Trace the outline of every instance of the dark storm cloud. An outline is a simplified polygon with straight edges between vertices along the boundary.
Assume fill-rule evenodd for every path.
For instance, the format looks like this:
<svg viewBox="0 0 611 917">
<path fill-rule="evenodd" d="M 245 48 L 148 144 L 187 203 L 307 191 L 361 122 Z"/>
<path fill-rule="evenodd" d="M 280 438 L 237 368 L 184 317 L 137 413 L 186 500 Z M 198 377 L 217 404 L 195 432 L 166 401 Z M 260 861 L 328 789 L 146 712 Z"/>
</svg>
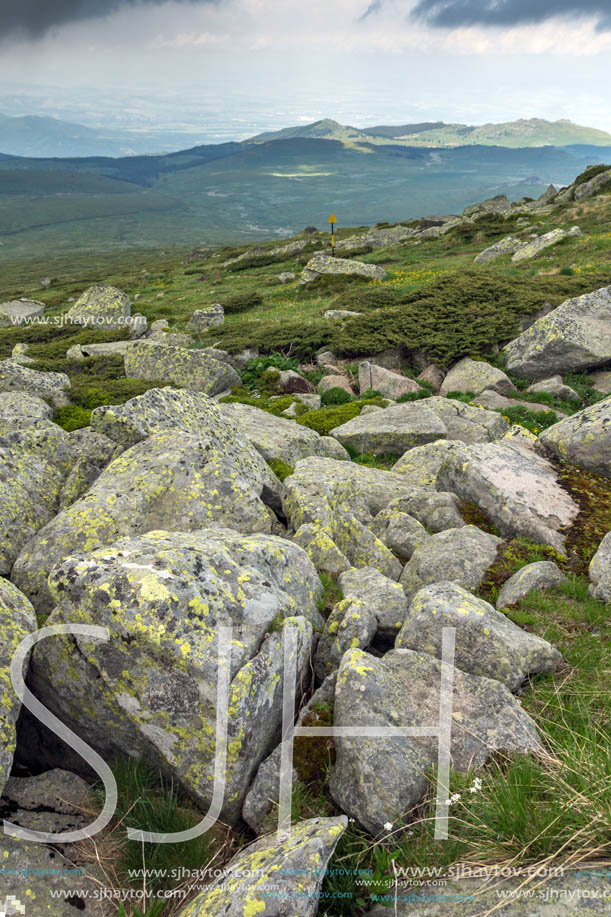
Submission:
<svg viewBox="0 0 611 917">
<path fill-rule="evenodd" d="M 106 16 L 125 8 L 133 8 L 161 4 L 163 0 L 0 0 L 0 41 L 10 36 L 25 36 L 31 38 L 39 38 L 54 27 L 73 22 Z M 176 0 L 184 3 L 213 2 L 215 0 Z"/>
<path fill-rule="evenodd" d="M 430 25 L 438 27 L 453 27 L 473 25 L 500 26 L 509 26 L 532 23 L 540 23 L 555 17 L 564 16 L 576 17 L 595 16 L 599 18 L 598 29 L 611 30 L 611 0 L 420 0 L 412 13 L 413 17 L 423 19 Z"/>
</svg>

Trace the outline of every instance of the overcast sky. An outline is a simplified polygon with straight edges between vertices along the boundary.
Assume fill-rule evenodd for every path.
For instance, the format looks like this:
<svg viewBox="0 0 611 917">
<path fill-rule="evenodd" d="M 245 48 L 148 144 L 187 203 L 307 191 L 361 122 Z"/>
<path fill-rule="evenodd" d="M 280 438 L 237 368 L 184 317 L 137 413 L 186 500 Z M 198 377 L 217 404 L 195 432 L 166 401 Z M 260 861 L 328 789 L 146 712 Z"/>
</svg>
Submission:
<svg viewBox="0 0 611 917">
<path fill-rule="evenodd" d="M 567 118 L 611 131 L 611 0 L 351 0 L 185 0 L 163 4 L 152 0 L 0 0 L 0 84 L 9 85 L 98 86 L 112 92 L 169 90 L 216 97 L 219 111 L 232 112 L 237 95 L 274 108 L 281 106 L 305 119 L 322 116 L 338 117 L 349 108 L 358 127 L 373 121 L 443 119 L 479 123 L 525 117 Z M 368 99 L 359 119 L 358 98 Z M 379 109 L 379 117 L 371 118 L 372 107 Z"/>
</svg>

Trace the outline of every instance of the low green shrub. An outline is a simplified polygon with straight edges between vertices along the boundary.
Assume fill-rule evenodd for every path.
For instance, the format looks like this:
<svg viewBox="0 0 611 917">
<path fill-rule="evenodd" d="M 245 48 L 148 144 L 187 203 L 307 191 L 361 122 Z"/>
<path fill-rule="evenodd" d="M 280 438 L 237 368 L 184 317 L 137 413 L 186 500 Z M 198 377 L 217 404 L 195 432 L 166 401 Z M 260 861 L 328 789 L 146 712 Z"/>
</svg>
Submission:
<svg viewBox="0 0 611 917">
<path fill-rule="evenodd" d="M 389 287 L 381 285 L 375 285 L 374 287 L 354 290 L 346 292 L 338 296 L 333 302 L 332 309 L 361 312 L 366 312 L 385 307 L 397 304 L 397 297 L 394 291 Z"/>
<path fill-rule="evenodd" d="M 284 482 L 285 478 L 293 474 L 294 468 L 289 464 L 279 459 L 271 459 L 267 463 L 278 479 Z"/>
<path fill-rule="evenodd" d="M 321 402 L 323 406 L 340 405 L 345 404 L 353 400 L 353 396 L 349 394 L 346 390 L 340 387 L 334 387 L 324 392 L 321 396 Z"/>
<path fill-rule="evenodd" d="M 59 408 L 52 419 L 57 425 L 69 432 L 88 426 L 90 424 L 91 412 L 92 411 L 78 405 L 72 404 Z"/>
<path fill-rule="evenodd" d="M 256 292 L 247 292 L 249 293 L 237 294 L 225 299 L 222 304 L 226 314 L 236 314 L 248 311 L 262 304 L 263 300 L 262 296 Z"/>
</svg>

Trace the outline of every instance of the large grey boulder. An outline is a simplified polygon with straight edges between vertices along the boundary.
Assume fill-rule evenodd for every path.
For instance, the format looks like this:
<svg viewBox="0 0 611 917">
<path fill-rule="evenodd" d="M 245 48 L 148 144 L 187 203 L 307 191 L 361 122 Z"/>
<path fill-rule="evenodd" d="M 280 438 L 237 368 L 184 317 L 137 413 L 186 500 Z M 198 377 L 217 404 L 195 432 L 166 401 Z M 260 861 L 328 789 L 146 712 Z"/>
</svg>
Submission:
<svg viewBox="0 0 611 917">
<path fill-rule="evenodd" d="M 315 455 L 349 461 L 349 455 L 336 440 L 330 437 L 321 437 L 316 431 L 287 419 L 273 415 L 250 405 L 236 403 L 221 405 L 223 413 L 262 456 L 266 461 L 281 460 L 292 466 L 299 460 Z"/>
<path fill-rule="evenodd" d="M 323 632 L 319 639 L 315 655 L 314 670 L 318 680 L 322 681 L 337 671 L 345 652 L 353 648 L 367 649 L 373 641 L 377 628 L 377 618 L 372 609 L 365 603 L 358 599 L 344 598 L 335 605 L 325 624 Z"/>
<path fill-rule="evenodd" d="M 57 408 L 67 405 L 69 401 L 68 392 L 70 385 L 69 377 L 63 373 L 38 371 L 13 360 L 0 361 L 0 392 L 24 392 L 32 396 L 48 400 Z"/>
<path fill-rule="evenodd" d="M 501 394 L 508 395 L 516 389 L 507 375 L 501 370 L 483 361 L 476 361 L 466 357 L 461 360 L 450 369 L 443 382 L 440 391 L 442 395 L 452 391 L 464 392 L 471 392 L 478 394 L 487 389 L 492 389 Z"/>
<path fill-rule="evenodd" d="M 111 640 L 97 643 L 86 637 L 70 636 L 40 642 L 32 655 L 32 690 L 67 724 L 107 760 L 128 753 L 164 770 L 206 809 L 210 805 L 214 770 L 217 699 L 219 626 L 232 626 L 226 777 L 222 819 L 233 822 L 239 817 L 244 796 L 260 762 L 273 748 L 282 718 L 283 626 L 295 627 L 297 684 L 306 679 L 314 629 L 323 623 L 316 606 L 322 588 L 312 565 L 300 547 L 273 536 L 253 535 L 246 537 L 228 529 L 205 528 L 191 534 L 154 531 L 140 537 L 125 538 L 104 549 L 68 557 L 51 571 L 49 585 L 55 607 L 48 624 L 84 623 L 108 627 Z"/>
<path fill-rule="evenodd" d="M 469 206 L 464 209 L 463 214 L 466 217 L 478 217 L 485 214 L 504 214 L 511 211 L 511 203 L 506 195 L 501 194 Z"/>
<path fill-rule="evenodd" d="M 575 201 L 581 201 L 593 196 L 602 191 L 606 193 L 611 192 L 611 168 L 606 171 L 600 173 L 587 181 L 575 186 L 574 193 Z"/>
<path fill-rule="evenodd" d="M 408 614 L 408 602 L 400 584 L 385 577 L 375 569 L 368 566 L 358 569 L 351 569 L 342 573 L 338 579 L 345 600 L 359 602 L 374 615 L 376 624 L 374 634 L 385 640 L 393 640 Z"/>
<path fill-rule="evenodd" d="M 112 286 L 103 284 L 95 284 L 87 289 L 67 312 L 67 319 L 74 324 L 82 324 L 93 328 L 102 329 L 123 330 L 128 326 L 131 313 L 131 305 L 129 297 L 122 291 Z"/>
<path fill-rule="evenodd" d="M 423 586 L 442 581 L 451 581 L 475 592 L 483 580 L 487 571 L 494 562 L 502 540 L 496 536 L 483 532 L 475 526 L 469 525 L 454 529 L 450 529 L 437 533 L 418 545 L 403 570 L 400 581 L 408 598 L 412 598 Z"/>
<path fill-rule="evenodd" d="M 376 265 L 368 264 L 343 258 L 335 258 L 321 253 L 315 255 L 307 264 L 301 275 L 301 283 L 307 283 L 325 275 L 355 275 L 367 277 L 373 280 L 384 280 L 387 276 L 386 270 Z"/>
<path fill-rule="evenodd" d="M 385 823 L 397 823 L 421 801 L 427 790 L 427 773 L 437 762 L 438 744 L 435 737 L 335 737 L 337 758 L 330 784 L 331 794 L 343 811 L 353 817 L 374 835 L 382 831 Z M 425 653 L 395 648 L 380 659 L 359 650 L 351 650 L 344 655 L 337 679 L 333 724 L 338 727 L 429 727 L 438 725 L 440 704 L 441 662 Z M 479 767 L 496 751 L 524 753 L 542 751 L 536 727 L 507 688 L 498 681 L 465 673 L 455 667 L 452 708 L 451 760 L 454 769 L 463 772 Z"/>
<path fill-rule="evenodd" d="M 186 327 L 187 331 L 195 333 L 204 332 L 213 327 L 217 327 L 223 325 L 225 316 L 223 307 L 220 303 L 216 303 L 196 311 L 192 314 Z"/>
<path fill-rule="evenodd" d="M 527 389 L 528 392 L 549 394 L 560 399 L 567 401 L 574 401 L 578 402 L 582 400 L 581 396 L 573 389 L 564 383 L 561 375 L 555 375 L 551 377 L 532 384 Z"/>
<path fill-rule="evenodd" d="M 554 671 L 562 660 L 561 654 L 546 641 L 521 629 L 508 618 L 485 601 L 472 595 L 469 591 L 452 582 L 440 582 L 421 589 L 412 599 L 408 617 L 397 636 L 395 646 L 426 653 L 441 659 L 442 629 L 447 626 L 456 630 L 455 663 L 462 671 L 498 680 L 513 692 L 517 690 L 528 675 Z"/>
<path fill-rule="evenodd" d="M 413 380 L 399 373 L 389 370 L 372 362 L 364 361 L 359 364 L 359 390 L 361 395 L 368 390 L 378 391 L 385 398 L 396 400 L 403 395 L 421 391 L 421 387 Z"/>
<path fill-rule="evenodd" d="M 502 609 L 514 605 L 531 592 L 553 588 L 567 582 L 567 578 L 557 566 L 556 564 L 550 561 L 542 561 L 526 565 L 519 570 L 504 583 L 499 593 L 496 603 L 497 609 Z"/>
<path fill-rule="evenodd" d="M 69 433 L 66 444 L 73 457 L 72 465 L 64 481 L 60 494 L 59 509 L 63 509 L 82 497 L 110 462 L 121 453 L 122 448 L 105 436 L 94 431 L 89 426 Z"/>
<path fill-rule="evenodd" d="M 519 336 L 504 347 L 507 356 L 507 366 L 509 370 L 528 378 L 544 378 L 554 374 L 594 368 L 611 361 L 611 286 L 566 301 L 555 309 L 536 321 Z"/>
<path fill-rule="evenodd" d="M 500 240 L 477 255 L 475 259 L 475 263 L 480 264 L 486 264 L 496 260 L 501 257 L 506 255 L 513 254 L 518 250 L 523 243 L 518 237 L 510 235 Z"/>
<path fill-rule="evenodd" d="M 130 344 L 124 358 L 125 374 L 129 378 L 168 382 L 212 396 L 227 390 L 241 381 L 238 373 L 227 363 L 216 359 L 203 351 L 146 340 L 140 340 Z"/>
<path fill-rule="evenodd" d="M 427 533 L 435 533 L 466 525 L 460 514 L 458 501 L 455 494 L 415 488 L 389 502 L 375 517 L 372 528 L 384 540 L 397 517 L 406 515 L 414 519 L 424 527 Z M 415 539 L 414 548 L 420 540 L 425 540 L 421 530 L 410 525 L 409 530 Z M 408 523 L 401 518 L 398 525 L 407 527 Z M 398 550 L 398 556 L 402 556 L 402 552 Z"/>
<path fill-rule="evenodd" d="M 395 555 L 403 562 L 407 562 L 411 557 L 416 547 L 428 539 L 429 535 L 425 527 L 413 516 L 400 510 L 386 507 L 374 520 L 372 530 Z"/>
<path fill-rule="evenodd" d="M 279 498 L 280 485 L 264 461 L 254 449 L 234 444 L 227 450 L 223 438 L 201 437 L 186 433 L 166 431 L 154 435 L 127 450 L 112 461 L 83 496 L 49 521 L 23 548 L 13 568 L 12 579 L 34 602 L 38 610 L 49 609 L 50 596 L 47 580 L 51 567 L 76 551 L 87 551 L 112 543 L 122 536 L 143 533 L 156 529 L 189 532 L 214 523 L 223 524 L 245 533 L 270 532 L 274 515 L 261 497 L 271 500 L 274 487 Z"/>
<path fill-rule="evenodd" d="M 414 487 L 435 489 L 437 475 L 446 456 L 460 449 L 460 444 L 452 441 L 443 439 L 410 449 L 393 465 L 392 470 L 401 473 Z"/>
<path fill-rule="evenodd" d="M 372 453 L 376 455 L 390 454 L 401 455 L 407 450 L 412 447 L 435 441 L 446 436 L 447 428 L 437 415 L 426 406 L 430 398 L 419 402 L 394 405 L 381 412 L 358 416 L 332 430 L 332 435 L 344 446 L 351 446 L 361 453 Z"/>
<path fill-rule="evenodd" d="M 15 327 L 22 325 L 26 327 L 44 315 L 45 307 L 45 303 L 24 298 L 18 299 L 0 303 L 0 328 Z"/>
<path fill-rule="evenodd" d="M 329 861 L 341 836 L 347 827 L 347 818 L 342 816 L 334 818 L 315 818 L 293 825 L 290 840 L 278 841 L 276 834 L 265 836 L 239 852 L 226 867 L 224 875 L 179 912 L 179 917 L 248 917 L 263 913 L 267 917 L 314 917 L 319 912 L 320 892 Z"/>
<path fill-rule="evenodd" d="M 590 564 L 589 571 L 589 575 L 591 583 L 589 591 L 593 597 L 605 602 L 611 602 L 611 531 L 603 539 L 599 547 Z"/>
<path fill-rule="evenodd" d="M 0 400 L 0 437 L 13 431 L 33 427 L 42 427 L 50 420 L 53 412 L 49 404 L 37 396 L 17 390 L 6 392 Z"/>
<path fill-rule="evenodd" d="M 611 396 L 575 414 L 560 421 L 542 432 L 539 436 L 539 442 L 557 458 L 601 474 L 611 478 Z"/>
<path fill-rule="evenodd" d="M 113 356 L 117 355 L 124 356 L 131 341 L 127 340 L 121 341 L 74 345 L 67 350 L 66 355 L 66 359 L 85 359 L 86 357 Z"/>
<path fill-rule="evenodd" d="M 487 442 L 494 441 L 502 437 L 509 428 L 508 422 L 496 411 L 488 410 L 441 396 L 434 396 L 418 403 L 435 413 L 444 424 L 447 430 L 446 439 L 467 443 Z"/>
<path fill-rule="evenodd" d="M 0 675 L 4 688 L 0 717 L 0 796 L 10 775 L 16 743 L 16 731 L 15 726 L 21 706 L 21 700 L 13 690 L 10 677 L 10 668 L 14 653 L 21 641 L 36 629 L 36 618 L 34 609 L 26 597 L 8 580 L 0 578 L 0 623 L 1 627 L 0 650 Z M 28 672 L 26 665 L 24 675 Z"/>
<path fill-rule="evenodd" d="M 558 244 L 568 238 L 577 237 L 582 237 L 583 233 L 577 225 L 568 230 L 558 228 L 520 246 L 513 256 L 511 261 L 516 262 L 530 259 L 535 257 L 548 248 Z"/>
<path fill-rule="evenodd" d="M 460 452 L 447 455 L 437 477 L 437 488 L 456 494 L 459 498 L 476 504 L 496 525 L 504 537 L 524 537 L 536 542 L 551 545 L 562 552 L 564 548 L 564 528 L 572 523 L 579 511 L 578 506 L 558 482 L 557 472 L 548 461 L 529 450 L 518 448 L 509 443 L 483 443 L 466 447 Z"/>
</svg>

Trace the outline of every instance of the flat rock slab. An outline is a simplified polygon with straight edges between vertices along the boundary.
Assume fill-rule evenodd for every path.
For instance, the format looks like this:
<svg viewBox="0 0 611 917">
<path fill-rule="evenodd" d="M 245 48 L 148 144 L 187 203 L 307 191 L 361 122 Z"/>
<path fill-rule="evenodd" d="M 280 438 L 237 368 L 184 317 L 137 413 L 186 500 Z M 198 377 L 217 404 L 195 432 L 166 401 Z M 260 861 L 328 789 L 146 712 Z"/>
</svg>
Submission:
<svg viewBox="0 0 611 917">
<path fill-rule="evenodd" d="M 212 396 L 227 390 L 241 381 L 238 373 L 227 363 L 216 359 L 203 351 L 146 340 L 140 340 L 130 344 L 124 358 L 125 374 L 129 378 L 168 382 Z"/>
<path fill-rule="evenodd" d="M 322 254 L 316 254 L 307 264 L 301 276 L 301 283 L 307 283 L 323 275 L 338 275 L 345 274 L 362 276 L 377 280 L 384 280 L 387 276 L 386 270 L 378 266 L 344 258 L 336 258 Z"/>
<path fill-rule="evenodd" d="M 571 416 L 564 419 L 543 431 L 539 437 L 539 442 L 557 458 L 611 478 L 611 396 Z"/>
<path fill-rule="evenodd" d="M 512 261 L 517 262 L 530 259 L 536 256 L 546 249 L 555 245 L 567 238 L 584 236 L 579 227 L 575 226 L 568 230 L 558 228 L 538 238 L 524 244 L 513 254 Z"/>
<path fill-rule="evenodd" d="M 424 652 L 441 659 L 442 631 L 444 627 L 456 628 L 455 664 L 464 672 L 496 679 L 514 693 L 529 675 L 554 671 L 562 660 L 561 654 L 546 641 L 523 630 L 489 604 L 455 583 L 442 582 L 423 588 L 414 596 L 410 605 L 408 617 L 397 636 L 395 646 Z"/>
<path fill-rule="evenodd" d="M 436 737 L 401 737 L 335 738 L 337 758 L 330 784 L 331 794 L 342 810 L 357 820 L 372 834 L 378 834 L 387 822 L 395 824 L 421 800 L 427 791 L 427 773 L 437 762 L 438 744 Z M 428 654 L 395 648 L 379 659 L 359 650 L 351 650 L 344 655 L 337 678 L 333 723 L 339 727 L 377 726 L 396 727 L 437 726 L 439 717 L 441 673 L 441 662 Z M 453 691 L 451 757 L 454 769 L 464 772 L 481 766 L 494 751 L 525 753 L 542 750 L 535 725 L 508 689 L 498 681 L 465 673 L 455 667 Z"/>
<path fill-rule="evenodd" d="M 538 543 L 549 544 L 562 552 L 564 548 L 564 535 L 561 530 L 572 523 L 579 511 L 578 506 L 558 482 L 556 472 L 549 462 L 530 451 L 499 443 L 472 445 L 463 449 L 462 453 L 448 454 L 438 474 L 437 485 L 439 489 L 455 493 L 460 499 L 475 503 L 496 525 L 504 537 L 525 537 Z"/>
<path fill-rule="evenodd" d="M 483 532 L 475 526 L 470 525 L 437 533 L 418 545 L 403 570 L 400 581 L 408 598 L 412 598 L 423 586 L 442 581 L 451 581 L 469 589 L 476 590 L 482 582 L 487 571 L 494 562 L 502 540 L 496 536 Z"/>
<path fill-rule="evenodd" d="M 548 405 L 535 402 L 529 402 L 504 396 L 492 390 L 485 390 L 475 398 L 476 404 L 488 409 L 502 411 L 512 408 L 520 408 L 537 413 L 544 413 L 549 415 L 552 411 L 559 417 L 565 417 L 566 413 L 554 408 L 550 408 Z"/>
<path fill-rule="evenodd" d="M 8 301 L 0 304 L 0 327 L 17 327 L 21 325 L 27 328 L 30 323 L 44 315 L 45 307 L 44 303 L 24 298 Z"/>
<path fill-rule="evenodd" d="M 558 373 L 595 368 L 611 361 L 611 287 L 605 287 L 593 292 L 568 300 L 546 315 L 536 321 L 518 337 L 505 346 L 508 369 L 525 378 L 540 379 Z"/>
<path fill-rule="evenodd" d="M 447 435 L 446 425 L 436 414 L 427 407 L 425 401 L 411 403 L 399 404 L 388 408 L 382 412 L 358 416 L 334 429 L 331 434 L 345 446 L 351 446 L 360 452 L 378 455 L 390 454 L 401 455 L 410 448 L 443 438 Z"/>
<path fill-rule="evenodd" d="M 557 566 L 556 564 L 550 561 L 542 561 L 526 565 L 519 570 L 503 584 L 497 599 L 496 606 L 498 610 L 514 605 L 533 591 L 539 591 L 557 587 L 567 582 L 567 578 Z"/>
<path fill-rule="evenodd" d="M 318 913 L 320 901 L 319 895 L 328 863 L 340 838 L 347 827 L 347 818 L 341 816 L 336 818 L 316 818 L 293 825 L 290 840 L 279 841 L 274 833 L 260 839 L 237 854 L 225 869 L 227 874 L 179 912 L 179 917 L 248 917 L 263 914 L 267 917 L 314 917 Z"/>
<path fill-rule="evenodd" d="M 521 240 L 514 236 L 508 236 L 489 247 L 476 256 L 475 263 L 480 264 L 489 263 L 503 256 L 515 253 L 523 244 Z"/>
<path fill-rule="evenodd" d="M 215 755 L 219 626 L 233 627 L 228 706 L 229 721 L 223 820 L 236 821 L 244 796 L 260 762 L 274 747 L 282 717 L 283 628 L 288 621 L 295 629 L 297 681 L 306 680 L 314 629 L 323 626 L 316 604 L 322 588 L 312 565 L 300 547 L 274 536 L 243 536 L 226 528 L 203 529 L 191 534 L 152 531 L 140 538 L 124 538 L 108 548 L 69 557 L 55 567 L 48 581 L 55 607 L 48 624 L 64 624 L 76 621 L 109 627 L 109 642 L 93 642 L 85 637 L 68 637 L 40 642 L 32 655 L 32 690 L 68 725 L 109 761 L 125 753 L 144 758 L 170 775 L 206 809 L 211 800 Z"/>
</svg>

